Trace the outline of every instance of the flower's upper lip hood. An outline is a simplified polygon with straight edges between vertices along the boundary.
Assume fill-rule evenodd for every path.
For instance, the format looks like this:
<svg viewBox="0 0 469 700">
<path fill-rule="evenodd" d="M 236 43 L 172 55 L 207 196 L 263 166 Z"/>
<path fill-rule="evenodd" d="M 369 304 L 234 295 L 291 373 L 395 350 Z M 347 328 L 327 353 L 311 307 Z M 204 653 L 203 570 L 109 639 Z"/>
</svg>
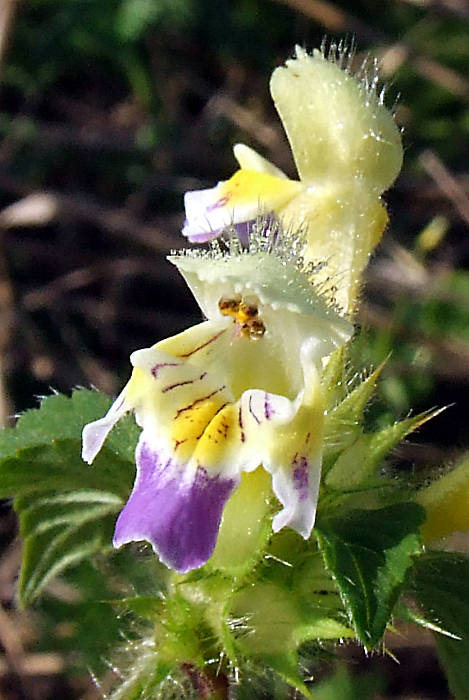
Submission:
<svg viewBox="0 0 469 700">
<path fill-rule="evenodd" d="M 237 294 L 253 293 L 262 304 L 269 307 L 274 311 L 283 310 L 307 318 L 314 317 L 315 323 L 322 323 L 330 328 L 337 337 L 337 344 L 349 339 L 353 331 L 352 324 L 330 307 L 315 289 L 305 271 L 287 264 L 273 253 L 263 252 L 256 253 L 242 252 L 237 255 L 214 257 L 198 254 L 195 250 L 193 254 L 169 256 L 169 260 L 175 264 L 188 283 L 204 313 L 208 318 L 212 317 L 218 300 L 213 298 L 217 293 L 221 296 L 224 291 L 231 291 Z"/>
</svg>

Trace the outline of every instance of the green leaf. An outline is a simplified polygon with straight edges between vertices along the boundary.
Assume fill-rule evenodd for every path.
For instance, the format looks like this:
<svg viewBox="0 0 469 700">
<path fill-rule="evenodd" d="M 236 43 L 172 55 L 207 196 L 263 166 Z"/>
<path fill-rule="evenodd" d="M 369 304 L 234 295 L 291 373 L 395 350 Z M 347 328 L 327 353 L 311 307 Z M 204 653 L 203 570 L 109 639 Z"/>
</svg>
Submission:
<svg viewBox="0 0 469 700">
<path fill-rule="evenodd" d="M 0 460 L 10 457 L 14 457 L 17 451 L 24 448 L 42 445 L 50 445 L 54 440 L 73 439 L 81 440 L 81 432 L 84 425 L 104 415 L 110 407 L 111 401 L 109 397 L 99 392 L 83 389 L 73 391 L 71 397 L 57 394 L 44 398 L 39 408 L 29 410 L 21 415 L 15 427 L 0 429 Z M 122 457 L 132 461 L 139 430 L 132 417 L 120 421 L 110 434 L 106 442 L 107 449 Z"/>
<path fill-rule="evenodd" d="M 67 524 L 52 526 L 42 532 L 40 527 L 25 538 L 21 571 L 19 583 L 19 598 L 21 605 L 29 604 L 37 597 L 48 583 L 67 568 L 89 558 L 98 552 L 110 548 L 116 511 L 115 507 L 111 509 L 88 509 L 80 520 Z M 55 518 L 52 513 L 51 519 Z"/>
<path fill-rule="evenodd" d="M 421 550 L 418 529 L 425 517 L 424 509 L 413 503 L 400 503 L 384 508 L 370 511 L 362 510 L 350 511 L 343 516 L 319 519 L 315 530 L 326 565 L 334 577 L 344 603 L 349 613 L 357 635 L 366 648 L 373 648 L 381 640 L 414 558 Z"/>
<path fill-rule="evenodd" d="M 115 599 L 111 601 L 114 605 L 119 607 L 124 611 L 130 611 L 135 613 L 142 618 L 150 620 L 155 620 L 161 617 L 161 613 L 163 608 L 163 596 L 134 596 L 130 598 Z"/>
<path fill-rule="evenodd" d="M 106 587 L 107 581 L 92 566 L 90 562 L 82 562 L 79 566 L 70 568 L 57 587 L 47 591 L 41 598 L 41 614 L 35 618 L 42 635 L 36 642 L 38 651 L 60 653 L 66 664 L 68 671 L 82 674 L 90 671 L 94 674 L 104 675 L 108 669 L 106 662 L 112 650 L 118 648 L 122 641 L 123 634 L 130 634 L 130 624 L 120 616 L 116 616 L 114 607 L 106 601 L 110 594 Z M 95 584 L 90 591 L 89 579 Z"/>
<path fill-rule="evenodd" d="M 74 491 L 88 488 L 103 490 L 127 499 L 135 470 L 133 463 L 119 457 L 107 448 L 107 442 L 91 467 L 83 462 L 80 455 L 82 443 L 77 439 L 55 441 L 51 444 L 19 450 L 15 458 L 10 458 L 0 461 L 0 498 L 16 497 L 34 493 L 57 491 Z"/>
<path fill-rule="evenodd" d="M 351 675 L 345 667 L 339 666 L 333 676 L 319 684 L 314 686 L 314 700 L 373 700 L 377 695 L 383 691 L 385 684 L 384 679 L 375 673 Z"/>
<path fill-rule="evenodd" d="M 445 634 L 437 634 L 436 639 L 440 658 L 447 674 L 450 688 L 458 700 L 466 700 L 469 696 L 469 676 L 467 668 L 469 656 L 469 558 L 459 554 L 443 552 L 429 552 L 420 558 L 414 569 L 409 592 L 422 609 L 426 618 L 445 631 Z"/>
<path fill-rule="evenodd" d="M 80 459 L 80 443 L 77 439 L 58 441 L 51 445 L 20 450 L 17 457 L 0 461 L 0 494 L 5 495 L 16 494 L 14 506 L 20 520 L 20 533 L 25 541 L 19 589 L 20 602 L 24 605 L 34 600 L 52 578 L 63 572 L 66 568 L 110 547 L 115 519 L 130 491 L 134 468 L 130 463 L 121 459 L 105 448 L 91 468 Z"/>
<path fill-rule="evenodd" d="M 96 392 L 81 390 L 76 392 L 69 398 L 58 395 L 45 399 L 39 409 L 29 411 L 22 416 L 15 428 L 3 430 L 0 435 L 0 498 L 14 497 L 14 506 L 20 520 L 20 533 L 25 540 L 19 587 L 20 602 L 24 605 L 33 601 L 50 581 L 69 567 L 111 547 L 112 533 L 115 520 L 129 494 L 135 470 L 133 456 L 136 434 L 133 426 L 129 423 L 112 432 L 104 447 L 91 467 L 81 460 L 81 431 L 84 424 L 104 414 L 109 406 L 109 399 Z"/>
</svg>

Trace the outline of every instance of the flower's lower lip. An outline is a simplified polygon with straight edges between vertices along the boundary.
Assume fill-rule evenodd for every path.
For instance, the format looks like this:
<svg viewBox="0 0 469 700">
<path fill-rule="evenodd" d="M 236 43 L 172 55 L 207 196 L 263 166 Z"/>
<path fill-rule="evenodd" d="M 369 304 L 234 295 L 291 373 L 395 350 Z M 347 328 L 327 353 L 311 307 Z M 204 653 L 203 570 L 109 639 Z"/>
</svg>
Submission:
<svg viewBox="0 0 469 700">
<path fill-rule="evenodd" d="M 202 566 L 212 554 L 215 545 L 223 507 L 237 484 L 237 480 L 216 475 L 212 478 L 202 466 L 198 466 L 192 480 L 185 480 L 182 467 L 162 446 L 159 450 L 149 447 L 143 432 L 136 454 L 137 468 L 137 479 L 132 493 L 116 524 L 113 543 L 117 548 L 128 542 L 143 540 L 150 542 L 154 550 L 165 564 L 176 571 L 183 573 Z"/>
</svg>

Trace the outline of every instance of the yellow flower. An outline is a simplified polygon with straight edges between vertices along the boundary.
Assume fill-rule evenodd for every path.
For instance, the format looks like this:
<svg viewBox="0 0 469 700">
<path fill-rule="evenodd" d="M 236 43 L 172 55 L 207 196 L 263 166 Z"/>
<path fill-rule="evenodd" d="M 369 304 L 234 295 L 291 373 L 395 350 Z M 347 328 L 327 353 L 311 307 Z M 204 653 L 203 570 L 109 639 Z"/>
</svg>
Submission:
<svg viewBox="0 0 469 700">
<path fill-rule="evenodd" d="M 468 503 L 469 481 L 469 458 L 466 458 L 456 467 L 447 474 L 418 493 L 417 500 L 426 510 L 426 520 L 422 527 L 422 534 L 425 541 L 430 541 L 445 537 L 454 532 L 469 530 L 469 512 Z"/>
<path fill-rule="evenodd" d="M 309 282 L 313 271 L 295 252 L 303 247 L 303 240 L 282 233 L 277 227 L 262 220 L 251 234 L 248 247 L 241 249 L 235 236 L 225 250 L 216 242 L 210 251 L 185 251 L 170 258 L 185 278 L 208 320 L 152 347 L 134 352 L 130 358 L 134 368 L 130 381 L 105 417 L 85 427 L 83 435 L 83 458 L 91 463 L 112 427 L 126 411 L 134 411 L 142 432 L 136 454 L 137 474 L 134 489 L 116 524 L 114 546 L 137 540 L 148 540 L 163 562 L 181 573 L 203 565 L 213 552 L 224 504 L 239 484 L 242 472 L 252 472 L 262 465 L 272 476 L 272 489 L 283 507 L 273 518 L 274 532 L 288 525 L 307 538 L 313 528 L 319 485 L 322 452 L 323 406 L 318 376 L 322 359 L 348 340 L 352 331 L 351 324 L 329 308 Z"/>
<path fill-rule="evenodd" d="M 287 229 L 305 231 L 305 260 L 325 264 L 317 279 L 343 310 L 354 311 L 361 274 L 387 223 L 387 214 L 380 197 L 398 175 L 402 162 L 402 147 L 400 134 L 392 115 L 383 104 L 383 95 L 377 93 L 376 71 L 370 76 L 357 77 L 350 72 L 347 53 L 327 55 L 316 49 L 311 56 L 297 46 L 295 58 L 275 70 L 270 83 L 272 97 L 288 137 L 300 179 L 296 181 L 288 179 L 284 173 L 247 146 L 238 143 L 233 149 L 240 168 L 230 179 L 211 189 L 185 193 L 186 222 L 182 232 L 192 241 L 208 240 L 218 235 L 221 229 L 229 225 L 244 225 L 256 218 L 260 209 L 264 214 L 273 213 Z"/>
</svg>

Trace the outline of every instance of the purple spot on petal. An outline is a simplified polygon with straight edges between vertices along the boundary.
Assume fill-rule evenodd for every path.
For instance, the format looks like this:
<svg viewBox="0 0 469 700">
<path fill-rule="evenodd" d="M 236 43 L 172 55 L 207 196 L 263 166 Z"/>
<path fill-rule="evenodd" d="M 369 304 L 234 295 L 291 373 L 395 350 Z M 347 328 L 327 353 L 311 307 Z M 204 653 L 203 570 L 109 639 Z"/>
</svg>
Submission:
<svg viewBox="0 0 469 700">
<path fill-rule="evenodd" d="M 176 363 L 170 362 L 164 362 L 166 363 L 161 363 L 157 364 L 151 369 L 151 373 L 155 379 L 157 379 L 159 374 L 160 369 L 167 367 L 176 367 L 180 365 L 180 363 L 174 362 Z"/>
<path fill-rule="evenodd" d="M 184 466 L 172 459 L 151 449 L 145 442 L 141 441 L 137 450 L 137 476 L 133 491 L 117 522 L 114 537 L 114 546 L 118 547 L 130 541 L 148 540 L 162 561 L 175 570 L 182 573 L 202 566 L 210 557 L 215 546 L 223 507 L 237 484 L 237 480 L 224 478 L 219 475 L 212 477 L 202 466 L 197 468 L 193 481 L 186 483 L 183 478 Z"/>
<path fill-rule="evenodd" d="M 274 412 L 271 404 L 269 398 L 269 394 L 265 392 L 264 405 L 264 413 L 266 420 L 270 420 Z"/>
<path fill-rule="evenodd" d="M 308 463 L 305 456 L 298 457 L 296 454 L 293 463 L 294 468 L 293 475 L 293 480 L 294 488 L 299 492 L 299 500 L 302 501 L 307 499 L 309 495 L 309 482 Z"/>
<path fill-rule="evenodd" d="M 223 207 L 229 202 L 229 198 L 228 196 L 224 196 L 211 205 L 207 206 L 206 211 L 210 212 L 218 208 Z"/>
</svg>

